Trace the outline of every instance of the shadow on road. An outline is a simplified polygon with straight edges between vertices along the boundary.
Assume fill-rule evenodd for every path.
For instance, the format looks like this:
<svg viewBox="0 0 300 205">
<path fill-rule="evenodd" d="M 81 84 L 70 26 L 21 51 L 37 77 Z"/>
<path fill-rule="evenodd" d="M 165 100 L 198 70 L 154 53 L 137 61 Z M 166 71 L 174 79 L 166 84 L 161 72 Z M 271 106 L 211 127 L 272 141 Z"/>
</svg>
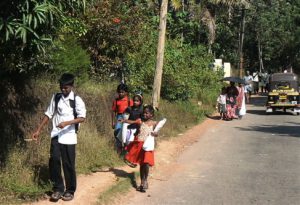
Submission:
<svg viewBox="0 0 300 205">
<path fill-rule="evenodd" d="M 250 126 L 246 128 L 244 127 L 236 127 L 239 129 L 243 131 L 256 131 L 266 133 L 270 133 L 276 136 L 289 137 L 293 137 L 300 138 L 299 127 L 300 127 L 300 123 L 292 123 L 295 125 L 282 125 L 274 126 L 268 125 L 254 126 Z"/>
<path fill-rule="evenodd" d="M 207 114 L 206 114 L 206 117 L 213 120 L 219 120 L 222 118 L 218 115 L 211 116 Z"/>
<path fill-rule="evenodd" d="M 114 173 L 117 177 L 127 178 L 129 179 L 131 183 L 134 188 L 137 188 L 137 184 L 136 179 L 135 172 L 129 173 L 123 170 L 114 168 L 111 168 L 110 171 Z"/>
<path fill-rule="evenodd" d="M 253 95 L 252 97 L 251 95 L 250 104 L 251 104 L 255 106 L 260 106 L 258 107 L 265 106 L 267 100 L 267 96 L 257 95 Z"/>
<path fill-rule="evenodd" d="M 280 111 L 276 111 L 272 113 L 266 113 L 266 111 L 264 110 L 247 110 L 248 115 L 249 114 L 260 115 L 271 115 L 269 116 L 274 115 L 296 115 L 292 112 L 286 112 Z"/>
</svg>

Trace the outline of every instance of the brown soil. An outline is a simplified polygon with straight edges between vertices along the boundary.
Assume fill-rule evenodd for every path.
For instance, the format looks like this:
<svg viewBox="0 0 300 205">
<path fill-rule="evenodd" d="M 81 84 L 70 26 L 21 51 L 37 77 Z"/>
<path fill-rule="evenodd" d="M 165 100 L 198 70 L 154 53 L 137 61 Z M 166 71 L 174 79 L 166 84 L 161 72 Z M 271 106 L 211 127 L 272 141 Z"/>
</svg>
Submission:
<svg viewBox="0 0 300 205">
<path fill-rule="evenodd" d="M 155 183 L 156 180 L 164 181 L 170 174 L 169 170 L 175 171 L 180 171 L 180 167 L 174 166 L 172 162 L 176 159 L 183 150 L 198 140 L 198 138 L 216 123 L 220 123 L 221 121 L 214 120 L 218 117 L 214 116 L 211 118 L 209 118 L 200 124 L 191 128 L 186 132 L 181 134 L 180 133 L 178 137 L 174 137 L 167 140 L 159 141 L 158 146 L 155 152 L 155 165 L 150 171 L 150 176 L 149 183 Z M 118 178 L 115 170 L 115 172 L 109 170 L 97 172 L 89 175 L 82 175 L 78 176 L 78 188 L 76 192 L 74 200 L 69 202 L 65 202 L 60 200 L 54 204 L 66 204 L 64 203 L 75 205 L 88 205 L 95 204 L 97 200 L 101 193 L 111 186 L 117 183 Z M 38 201 L 39 202 L 28 203 L 28 205 L 51 205 L 54 203 L 49 201 L 49 196 L 45 196 L 45 199 Z M 127 195 L 115 200 L 115 204 L 120 204 L 120 202 L 131 195 L 136 193 L 133 187 L 132 189 Z M 116 170 L 129 173 L 133 171 L 133 169 L 127 166 L 122 167 L 114 169 Z"/>
</svg>

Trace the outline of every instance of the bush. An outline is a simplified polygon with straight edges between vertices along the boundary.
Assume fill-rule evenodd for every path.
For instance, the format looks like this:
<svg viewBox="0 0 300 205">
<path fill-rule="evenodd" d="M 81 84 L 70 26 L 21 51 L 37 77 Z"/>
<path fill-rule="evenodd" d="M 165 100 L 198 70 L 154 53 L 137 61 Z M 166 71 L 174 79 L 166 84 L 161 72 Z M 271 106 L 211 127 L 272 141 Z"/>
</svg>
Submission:
<svg viewBox="0 0 300 205">
<path fill-rule="evenodd" d="M 208 66 L 212 61 L 212 57 L 207 54 L 206 48 L 200 45 L 198 46 L 194 46 L 187 44 L 180 45 L 180 41 L 176 40 L 169 40 L 166 45 L 165 52 L 165 57 L 163 71 L 163 75 L 161 91 L 161 96 L 166 99 L 171 101 L 180 100 L 187 100 L 192 98 L 199 97 L 199 93 L 203 93 L 204 90 L 209 90 L 211 93 L 211 88 L 215 90 L 219 90 L 220 84 L 219 80 L 221 77 L 221 73 L 209 69 Z M 134 87 L 138 87 L 142 90 L 151 90 L 154 77 L 156 51 L 155 40 L 152 38 L 144 44 L 140 51 L 133 53 L 127 55 L 128 68 L 130 77 L 128 80 L 130 85 Z"/>
<path fill-rule="evenodd" d="M 87 81 L 88 77 L 88 71 L 90 64 L 90 58 L 87 52 L 80 45 L 77 39 L 73 37 L 67 36 L 65 38 L 59 39 L 54 42 L 54 47 L 50 49 L 49 56 L 51 65 L 50 69 L 51 73 L 57 74 L 59 76 L 54 76 L 56 79 L 63 73 L 67 72 L 72 73 L 78 78 L 76 82 L 80 84 L 83 82 Z"/>
</svg>

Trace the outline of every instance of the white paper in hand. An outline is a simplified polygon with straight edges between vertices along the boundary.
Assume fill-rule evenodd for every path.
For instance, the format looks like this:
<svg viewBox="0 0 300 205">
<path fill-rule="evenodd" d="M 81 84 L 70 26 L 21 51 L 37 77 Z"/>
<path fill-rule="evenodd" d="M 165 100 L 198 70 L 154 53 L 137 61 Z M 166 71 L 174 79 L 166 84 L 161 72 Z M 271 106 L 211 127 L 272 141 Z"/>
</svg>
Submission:
<svg viewBox="0 0 300 205">
<path fill-rule="evenodd" d="M 144 150 L 147 151 L 153 151 L 154 149 L 155 144 L 155 140 L 153 136 L 150 134 L 146 139 L 144 142 L 143 147 Z M 152 131 L 158 133 L 159 131 L 159 130 L 163 127 L 166 122 L 166 118 L 164 118 L 164 119 L 158 122 L 154 130 Z"/>
<path fill-rule="evenodd" d="M 160 130 L 165 124 L 167 120 L 168 119 L 164 118 L 158 122 L 154 130 L 154 132 L 159 132 Z"/>
</svg>

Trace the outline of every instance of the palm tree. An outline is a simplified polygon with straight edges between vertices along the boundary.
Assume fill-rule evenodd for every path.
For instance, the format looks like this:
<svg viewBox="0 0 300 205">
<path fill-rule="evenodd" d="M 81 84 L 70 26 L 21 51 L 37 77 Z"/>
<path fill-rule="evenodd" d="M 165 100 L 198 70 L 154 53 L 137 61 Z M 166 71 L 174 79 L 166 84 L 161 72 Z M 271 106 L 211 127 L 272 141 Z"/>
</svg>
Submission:
<svg viewBox="0 0 300 205">
<path fill-rule="evenodd" d="M 213 42 L 214 44 L 216 33 L 216 23 L 215 25 L 216 19 L 215 8 L 218 6 L 223 5 L 227 7 L 230 13 L 232 7 L 236 6 L 243 7 L 247 7 L 251 4 L 246 0 L 202 0 L 204 1 L 199 1 L 199 3 L 196 2 L 198 1 L 194 1 L 195 15 L 199 16 L 202 23 L 207 26 L 209 34 L 208 37 L 208 52 L 212 54 L 212 49 L 211 49 Z"/>
<path fill-rule="evenodd" d="M 159 35 L 159 39 L 157 49 L 157 58 L 156 67 L 153 86 L 152 99 L 152 105 L 157 108 L 159 103 L 161 86 L 163 67 L 164 49 L 165 41 L 166 23 L 168 3 L 168 0 L 162 0 L 161 5 L 160 20 Z M 209 33 L 209 53 L 212 53 L 211 47 L 215 40 L 215 33 L 216 29 L 215 22 L 215 15 L 213 11 L 214 7 L 208 7 L 213 4 L 214 6 L 222 4 L 228 6 L 241 6 L 239 5 L 247 6 L 248 4 L 247 0 L 208 0 L 200 1 L 200 3 L 196 0 L 189 2 L 193 4 L 200 6 L 200 11 L 201 21 L 208 27 Z M 185 0 L 172 0 L 171 2 L 172 6 L 176 9 L 180 8 L 181 6 L 185 4 Z"/>
</svg>

